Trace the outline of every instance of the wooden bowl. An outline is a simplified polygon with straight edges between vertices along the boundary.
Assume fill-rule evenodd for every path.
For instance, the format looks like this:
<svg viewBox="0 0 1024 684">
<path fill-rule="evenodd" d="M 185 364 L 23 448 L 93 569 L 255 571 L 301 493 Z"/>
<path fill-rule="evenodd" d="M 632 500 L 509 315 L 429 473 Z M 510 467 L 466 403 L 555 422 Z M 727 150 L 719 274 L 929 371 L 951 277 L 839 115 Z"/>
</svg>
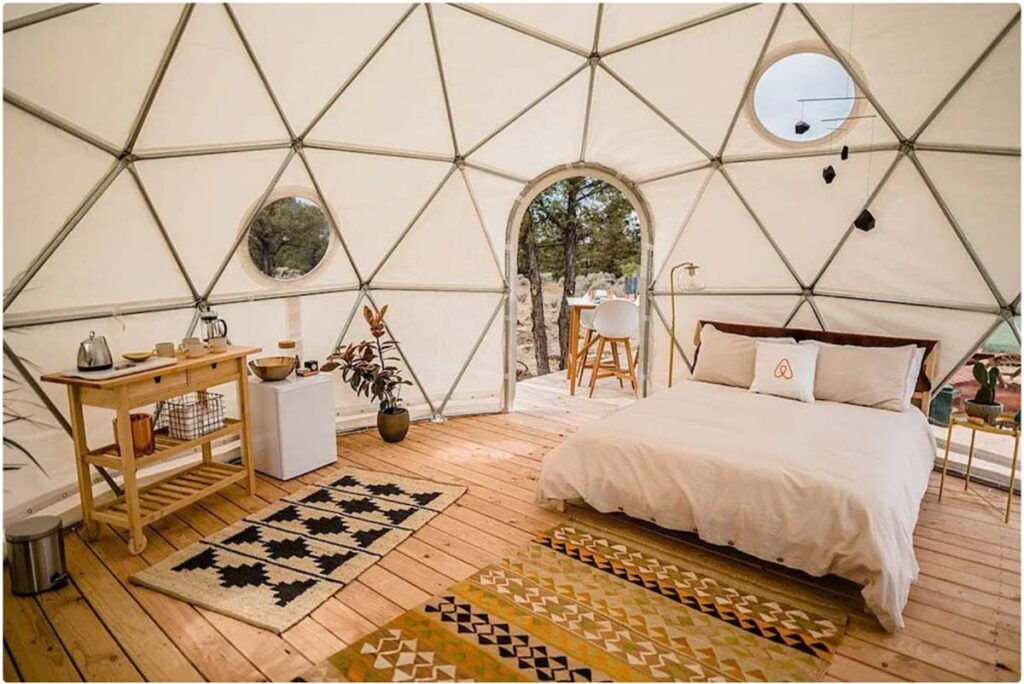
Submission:
<svg viewBox="0 0 1024 684">
<path fill-rule="evenodd" d="M 138 363 L 144 361 L 148 359 L 152 356 L 152 352 L 127 352 L 122 354 L 123 358 L 132 362 Z"/>
<path fill-rule="evenodd" d="M 296 361 L 294 357 L 282 356 L 276 356 L 250 360 L 249 365 L 255 375 L 263 381 L 277 381 L 285 379 L 291 374 L 295 367 Z"/>
</svg>

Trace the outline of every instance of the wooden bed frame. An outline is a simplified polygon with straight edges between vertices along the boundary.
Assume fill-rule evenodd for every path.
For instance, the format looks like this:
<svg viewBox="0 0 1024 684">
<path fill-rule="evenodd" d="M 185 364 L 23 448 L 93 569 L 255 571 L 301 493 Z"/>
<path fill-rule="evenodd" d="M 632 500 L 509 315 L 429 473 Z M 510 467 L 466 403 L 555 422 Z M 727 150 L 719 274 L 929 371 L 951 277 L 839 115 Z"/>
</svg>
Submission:
<svg viewBox="0 0 1024 684">
<path fill-rule="evenodd" d="M 925 349 L 925 354 L 919 374 L 913 398 L 914 402 L 927 417 L 932 397 L 933 384 L 938 358 L 939 342 L 935 340 L 895 337 L 853 333 L 764 326 L 704 320 L 699 320 L 696 325 L 694 336 L 695 352 L 693 361 L 695 365 L 699 353 L 702 327 L 707 324 L 714 325 L 718 331 L 756 337 L 784 337 L 793 338 L 798 341 L 809 340 L 833 344 L 857 346 L 894 347 L 912 344 Z"/>
</svg>

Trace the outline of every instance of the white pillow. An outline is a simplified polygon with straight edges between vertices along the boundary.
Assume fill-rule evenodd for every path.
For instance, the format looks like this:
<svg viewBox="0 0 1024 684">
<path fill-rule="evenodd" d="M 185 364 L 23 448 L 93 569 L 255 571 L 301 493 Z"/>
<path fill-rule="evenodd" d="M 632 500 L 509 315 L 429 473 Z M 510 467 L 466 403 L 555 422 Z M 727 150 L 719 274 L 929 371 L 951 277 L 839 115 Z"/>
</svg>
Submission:
<svg viewBox="0 0 1024 684">
<path fill-rule="evenodd" d="M 719 331 L 714 325 L 706 324 L 701 328 L 701 342 L 692 379 L 699 381 L 740 387 L 748 389 L 753 381 L 756 350 L 755 344 L 758 339 L 767 339 Z M 795 338 L 769 338 L 779 343 L 795 344 Z"/>
<path fill-rule="evenodd" d="M 916 389 L 917 380 L 921 369 L 926 351 L 924 347 L 916 347 L 909 366 L 906 376 L 903 400 L 904 409 L 910 408 L 912 404 L 913 395 Z"/>
<path fill-rule="evenodd" d="M 767 394 L 809 402 L 814 402 L 815 398 L 814 390 L 818 349 L 815 345 L 796 345 L 762 341 L 757 341 L 754 377 L 750 392 Z"/>
<path fill-rule="evenodd" d="M 853 404 L 900 412 L 906 409 L 906 387 L 912 358 L 917 348 L 913 344 L 896 347 L 871 347 L 852 345 L 838 345 L 818 342 L 806 341 L 800 345 L 819 347 L 815 388 L 815 397 L 819 400 Z"/>
</svg>

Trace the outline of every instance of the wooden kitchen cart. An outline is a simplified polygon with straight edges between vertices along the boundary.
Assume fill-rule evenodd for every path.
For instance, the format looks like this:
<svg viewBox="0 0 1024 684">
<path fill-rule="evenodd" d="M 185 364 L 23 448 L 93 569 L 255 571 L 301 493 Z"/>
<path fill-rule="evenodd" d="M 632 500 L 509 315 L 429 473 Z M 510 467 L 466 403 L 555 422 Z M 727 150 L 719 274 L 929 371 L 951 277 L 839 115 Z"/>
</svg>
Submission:
<svg viewBox="0 0 1024 684">
<path fill-rule="evenodd" d="M 231 346 L 224 352 L 193 359 L 179 358 L 176 364 L 105 380 L 88 380 L 56 373 L 43 376 L 42 380 L 67 385 L 85 535 L 91 540 L 98 535 L 101 521 L 129 531 L 129 552 L 140 555 L 146 546 L 144 527 L 234 483 L 245 480 L 250 496 L 256 492 L 250 437 L 247 356 L 262 351 L 255 347 Z M 225 418 L 224 427 L 192 440 L 175 440 L 162 430 L 156 433 L 156 449 L 152 454 L 136 457 L 132 444 L 130 410 L 227 383 L 237 383 L 240 416 L 233 419 Z M 118 437 L 113 444 L 89 450 L 82 406 L 100 407 L 116 411 Z M 144 486 L 138 485 L 137 472 L 143 467 L 171 458 L 196 447 L 202 449 L 202 461 Z M 120 470 L 123 476 L 123 495 L 99 504 L 94 503 L 90 465 Z M 213 462 L 212 441 L 238 434 L 242 455 L 242 466 Z"/>
</svg>

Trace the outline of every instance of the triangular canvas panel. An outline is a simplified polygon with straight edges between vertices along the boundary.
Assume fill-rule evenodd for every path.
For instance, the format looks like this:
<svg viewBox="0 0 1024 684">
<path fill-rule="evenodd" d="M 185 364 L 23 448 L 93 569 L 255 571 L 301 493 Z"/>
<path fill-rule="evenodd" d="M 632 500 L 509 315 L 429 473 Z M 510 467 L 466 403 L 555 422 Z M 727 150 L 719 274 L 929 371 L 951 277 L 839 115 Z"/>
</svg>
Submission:
<svg viewBox="0 0 1024 684">
<path fill-rule="evenodd" d="M 776 154 L 797 150 L 839 150 L 843 145 L 860 146 L 897 143 L 896 138 L 867 99 L 854 100 L 850 116 L 867 118 L 849 118 L 844 122 L 823 122 L 823 110 L 813 103 L 803 105 L 795 101 L 786 103 L 791 109 L 793 127 L 800 120 L 806 120 L 813 128 L 807 135 L 813 135 L 818 128 L 840 126 L 839 130 L 818 139 L 784 140 L 769 132 L 766 127 L 758 118 L 755 105 L 758 97 L 757 85 L 761 76 L 777 62 L 796 53 L 815 52 L 833 57 L 826 45 L 795 6 L 789 5 L 783 9 L 781 17 L 760 65 L 753 85 L 742 105 L 734 127 L 728 139 L 724 155 L 726 159 L 744 155 Z M 809 82 L 799 96 L 808 98 L 848 96 L 847 92 Z M 861 92 L 854 91 L 854 96 L 863 96 Z M 762 97 L 770 97 L 770 93 L 765 93 Z"/>
<path fill-rule="evenodd" d="M 603 52 L 625 43 L 705 17 L 726 7 L 726 4 L 710 3 L 609 3 L 604 6 L 599 44 L 599 49 Z"/>
<path fill-rule="evenodd" d="M 196 288 L 204 292 L 218 268 L 231 249 L 248 216 L 258 209 L 257 205 L 287 157 L 287 150 L 262 151 L 195 156 L 137 161 L 136 168 L 163 224 Z"/>
<path fill-rule="evenodd" d="M 236 143 L 288 140 L 288 134 L 224 7 L 218 5 L 200 4 L 195 7 L 142 128 L 137 147 L 141 150 L 222 145 Z"/>
<path fill-rule="evenodd" d="M 124 144 L 182 11 L 180 4 L 101 4 L 6 33 L 4 37 L 4 88 L 46 109 L 118 147 Z"/>
<path fill-rule="evenodd" d="M 799 301 L 799 295 L 698 295 L 676 294 L 676 341 L 691 362 L 694 358 L 694 334 L 698 320 L 715 320 L 773 326 L 782 326 Z M 668 368 L 669 333 L 671 322 L 671 297 L 667 294 L 654 296 L 654 302 L 660 312 L 652 312 L 650 331 L 652 354 L 649 369 L 649 380 L 651 391 L 655 392 L 667 388 Z M 681 355 L 676 351 L 673 370 L 674 384 L 688 377 L 690 373 Z"/>
<path fill-rule="evenodd" d="M 713 169 L 709 168 L 642 184 L 640 190 L 649 207 L 653 217 L 654 253 L 653 263 L 656 275 L 665 262 L 680 230 L 694 209 L 697 200 L 715 173 Z"/>
<path fill-rule="evenodd" d="M 813 4 L 806 8 L 837 46 L 852 56 L 874 95 L 906 137 L 912 134 L 1019 9 L 1018 5 L 1010 4 Z"/>
<path fill-rule="evenodd" d="M 810 301 L 803 301 L 786 327 L 800 329 L 817 330 L 821 330 L 821 326 L 814 312 L 813 307 Z"/>
<path fill-rule="evenodd" d="M 847 161 L 841 161 L 837 155 L 730 164 L 725 169 L 805 283 L 813 281 L 828 257 L 863 207 L 870 193 L 877 185 L 894 160 L 896 152 L 852 153 Z M 831 164 L 837 175 L 830 185 L 822 179 L 822 169 Z"/>
<path fill-rule="evenodd" d="M 453 395 L 445 407 L 444 415 L 448 416 L 486 411 L 498 411 L 501 407 L 504 376 L 503 372 L 504 356 L 504 331 L 505 317 L 499 313 L 492 322 L 488 331 L 455 388 Z"/>
<path fill-rule="evenodd" d="M 60 6 L 61 3 L 6 3 L 3 7 L 3 20 L 6 22 L 25 17 Z"/>
<path fill-rule="evenodd" d="M 640 182 L 645 177 L 680 169 L 696 161 L 704 161 L 704 155 L 651 109 L 602 69 L 598 69 L 596 73 L 585 157 L 587 161 L 601 163 Z"/>
<path fill-rule="evenodd" d="M 452 168 L 452 164 L 389 156 L 307 149 L 305 153 L 360 273 L 365 278 L 375 269 L 383 256 L 413 219 Z"/>
<path fill-rule="evenodd" d="M 525 187 L 521 184 L 486 172 L 466 168 L 465 173 L 468 185 L 471 189 L 477 205 L 482 213 L 484 222 L 499 257 L 504 254 L 509 223 L 515 201 Z"/>
<path fill-rule="evenodd" d="M 94 307 L 107 307 L 122 304 L 193 299 L 186 283 L 131 176 L 123 171 L 46 262 L 6 312 L 12 314 L 72 309 L 78 312 Z"/>
<path fill-rule="evenodd" d="M 304 360 L 316 360 L 322 365 L 333 351 L 344 324 L 359 296 L 359 291 L 347 291 L 292 298 L 287 306 L 290 335 L 302 340 L 302 355 Z M 362 318 L 358 313 L 352 324 L 359 326 Z"/>
<path fill-rule="evenodd" d="M 480 293 L 382 291 L 374 293 L 374 298 L 379 306 L 388 305 L 386 321 L 435 407 L 439 407 L 466 361 L 490 316 L 503 296 L 499 293 Z M 405 388 L 406 396 L 413 396 L 415 388 Z"/>
<path fill-rule="evenodd" d="M 815 301 L 828 329 L 834 331 L 900 336 L 918 339 L 941 339 L 936 375 L 933 381 L 937 383 L 953 370 L 958 361 L 972 351 L 980 338 L 996 319 L 993 314 L 851 300 L 816 295 Z"/>
<path fill-rule="evenodd" d="M 502 287 L 502 279 L 484 227 L 475 209 L 467 187 L 460 173 L 451 176 L 441 190 L 403 238 L 393 253 L 387 257 L 373 281 L 374 285 L 416 285 L 474 287 Z"/>
<path fill-rule="evenodd" d="M 580 153 L 590 72 L 584 69 L 472 154 L 471 160 L 527 178 L 533 178 L 557 165 L 578 161 Z M 543 145 L 535 144 L 540 139 L 551 141 Z"/>
<path fill-rule="evenodd" d="M 710 182 L 670 254 L 657 282 L 658 290 L 669 290 L 670 266 L 685 261 L 691 261 L 701 266 L 701 273 L 709 290 L 765 290 L 798 288 L 797 284 L 772 246 L 722 175 L 717 172 Z"/>
<path fill-rule="evenodd" d="M 570 44 L 581 50 L 588 52 L 592 51 L 597 13 L 597 5 L 580 3 L 500 3 L 486 5 L 485 9 L 526 28 Z"/>
<path fill-rule="evenodd" d="M 61 227 L 94 186 L 111 168 L 114 160 L 107 154 L 5 103 L 4 108 L 4 166 L 8 171 L 4 176 L 4 236 L 3 247 L 4 287 L 9 286 Z"/>
<path fill-rule="evenodd" d="M 673 121 L 707 149 L 717 152 L 733 114 L 743 96 L 744 88 L 766 38 L 778 8 L 774 5 L 762 5 L 608 56 L 605 62 Z"/>
<path fill-rule="evenodd" d="M 231 5 L 295 133 L 301 132 L 405 12 L 405 6 L 398 4 L 241 4 Z M 282 28 L 287 26 L 301 27 L 301 40 L 282 40 Z M 346 27 L 344 39 L 339 39 L 338 26 Z"/>
<path fill-rule="evenodd" d="M 995 301 L 985 282 L 910 160 L 901 159 L 893 173 L 869 207 L 877 225 L 868 232 L 854 229 L 818 282 L 818 291 L 868 296 L 905 301 L 949 303 L 984 306 L 995 306 Z"/>
<path fill-rule="evenodd" d="M 331 212 L 321 205 L 320 199 L 300 157 L 295 155 L 271 192 L 263 206 L 267 206 L 275 201 L 289 197 L 299 197 L 314 203 L 324 214 L 330 232 L 330 243 L 321 261 L 309 272 L 295 279 L 279 280 L 269 277 L 258 268 L 250 255 L 248 238 L 243 238 L 213 290 L 213 295 L 218 297 L 268 291 L 293 292 L 298 289 L 314 289 L 349 285 L 356 286 L 359 280 L 335 230 L 331 226 Z M 248 207 L 243 215 L 248 216 L 252 207 Z"/>
<path fill-rule="evenodd" d="M 581 64 L 582 57 L 449 5 L 432 5 L 441 57 L 460 151 L 471 148 Z M 472 41 L 465 40 L 465 36 L 474 36 Z"/>
<path fill-rule="evenodd" d="M 930 152 L 917 152 L 918 157 L 945 202 L 1005 300 L 1012 301 L 1021 292 L 1021 244 L 1020 159 L 1016 157 Z"/>
<path fill-rule="evenodd" d="M 426 10 L 422 7 L 416 9 L 403 23 L 311 131 L 310 138 L 359 146 L 453 155 L 452 139 Z"/>
<path fill-rule="evenodd" d="M 921 142 L 1000 147 L 1019 149 L 1021 144 L 1020 127 L 1021 115 L 1020 102 L 1021 80 L 1021 42 L 1020 25 L 1018 22 L 1000 42 L 918 138 Z"/>
</svg>

